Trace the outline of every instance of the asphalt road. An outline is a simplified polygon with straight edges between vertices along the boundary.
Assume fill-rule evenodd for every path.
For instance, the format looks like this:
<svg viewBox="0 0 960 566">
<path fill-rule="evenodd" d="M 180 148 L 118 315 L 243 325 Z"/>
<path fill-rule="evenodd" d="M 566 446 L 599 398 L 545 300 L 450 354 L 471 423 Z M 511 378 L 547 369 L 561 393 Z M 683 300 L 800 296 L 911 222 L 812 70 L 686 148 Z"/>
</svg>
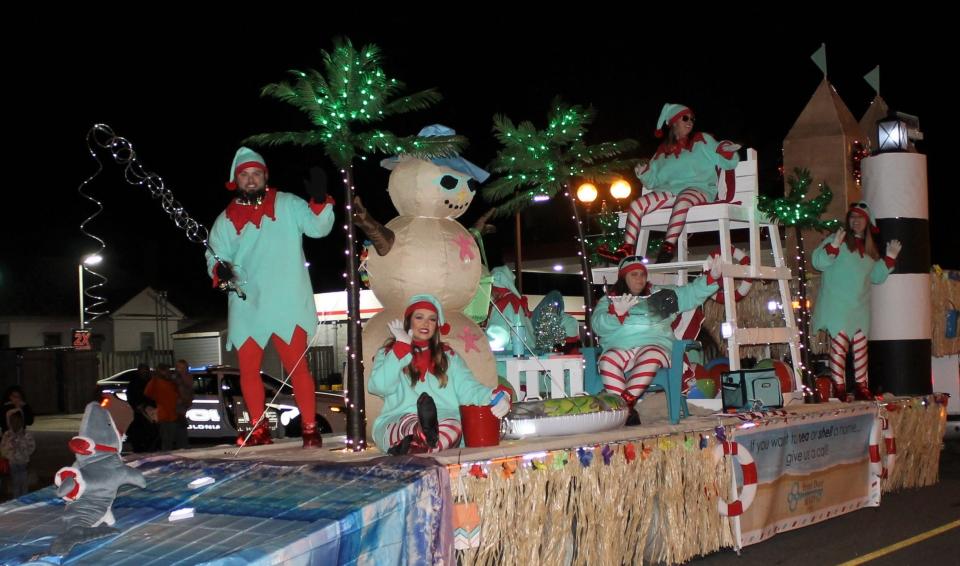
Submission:
<svg viewBox="0 0 960 566">
<path fill-rule="evenodd" d="M 945 444 L 941 455 L 939 483 L 930 487 L 897 493 L 884 493 L 880 507 L 864 509 L 800 529 L 778 534 L 764 542 L 744 548 L 739 556 L 731 550 L 723 551 L 695 560 L 691 564 L 710 566 L 755 564 L 791 566 L 809 566 L 825 564 L 840 564 L 857 559 L 920 535 L 924 535 L 939 527 L 954 525 L 949 530 L 870 560 L 870 565 L 960 565 L 960 440 L 950 440 Z"/>
</svg>

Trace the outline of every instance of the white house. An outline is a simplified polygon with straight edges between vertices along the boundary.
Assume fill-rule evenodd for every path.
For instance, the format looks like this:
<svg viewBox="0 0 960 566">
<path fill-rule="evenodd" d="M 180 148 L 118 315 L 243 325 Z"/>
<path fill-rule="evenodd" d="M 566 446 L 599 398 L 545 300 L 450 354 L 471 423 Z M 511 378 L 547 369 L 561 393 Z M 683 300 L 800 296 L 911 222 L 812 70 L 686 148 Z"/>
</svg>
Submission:
<svg viewBox="0 0 960 566">
<path fill-rule="evenodd" d="M 113 321 L 113 352 L 157 350 L 172 350 L 172 345 L 170 335 L 178 330 L 186 317 L 176 306 L 167 302 L 166 293 L 147 287 L 121 306 L 113 311 L 109 318 Z"/>
<path fill-rule="evenodd" d="M 170 335 L 182 326 L 185 316 L 178 308 L 167 302 L 165 292 L 158 292 L 148 286 L 107 316 L 101 317 L 91 323 L 93 348 L 106 352 L 116 352 L 172 349 Z M 0 349 L 71 346 L 73 330 L 80 327 L 79 315 L 0 315 Z"/>
</svg>

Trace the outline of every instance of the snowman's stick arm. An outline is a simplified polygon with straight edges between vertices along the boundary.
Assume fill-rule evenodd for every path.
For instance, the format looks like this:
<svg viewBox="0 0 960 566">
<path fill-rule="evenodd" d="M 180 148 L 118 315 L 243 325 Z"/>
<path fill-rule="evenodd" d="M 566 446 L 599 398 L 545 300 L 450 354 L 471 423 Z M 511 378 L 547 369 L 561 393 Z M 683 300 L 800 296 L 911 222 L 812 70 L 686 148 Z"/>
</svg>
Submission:
<svg viewBox="0 0 960 566">
<path fill-rule="evenodd" d="M 395 240 L 395 234 L 388 228 L 372 217 L 363 205 L 359 196 L 355 196 L 353 202 L 353 221 L 370 239 L 373 244 L 375 249 L 380 256 L 384 256 L 391 250 Z"/>
</svg>

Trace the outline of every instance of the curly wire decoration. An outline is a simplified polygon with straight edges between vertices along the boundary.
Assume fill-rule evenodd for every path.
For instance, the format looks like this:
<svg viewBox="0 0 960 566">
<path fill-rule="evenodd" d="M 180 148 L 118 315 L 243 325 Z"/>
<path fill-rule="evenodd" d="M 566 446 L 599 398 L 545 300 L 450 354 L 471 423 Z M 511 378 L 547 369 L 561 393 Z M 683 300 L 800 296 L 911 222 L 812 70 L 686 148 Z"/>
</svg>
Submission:
<svg viewBox="0 0 960 566">
<path fill-rule="evenodd" d="M 90 130 L 87 137 L 88 147 L 96 160 L 94 145 L 107 150 L 111 153 L 115 162 L 124 167 L 124 178 L 130 184 L 146 187 L 154 199 L 160 200 L 161 206 L 177 227 L 183 229 L 191 242 L 208 245 L 209 234 L 207 228 L 192 218 L 175 198 L 171 190 L 165 186 L 163 179 L 156 173 L 146 171 L 139 160 L 131 143 L 125 138 L 116 136 L 111 127 L 104 124 L 96 124 Z"/>
<path fill-rule="evenodd" d="M 103 210 L 100 203 L 82 191 L 83 187 L 101 172 L 103 167 L 96 153 L 96 147 L 108 150 L 116 163 L 124 167 L 124 178 L 130 184 L 146 187 L 154 199 L 160 200 L 162 208 L 178 228 L 183 229 L 189 241 L 201 244 L 207 249 L 218 263 L 222 261 L 218 254 L 209 245 L 209 231 L 204 225 L 191 218 L 179 201 L 175 199 L 171 190 L 166 187 L 163 180 L 158 174 L 146 171 L 138 159 L 132 144 L 125 138 L 116 135 L 110 126 L 103 124 L 95 124 L 87 134 L 87 148 L 98 164 L 98 168 L 80 187 L 80 194 L 96 203 L 101 208 L 81 225 L 81 232 L 101 243 L 101 251 L 105 246 L 102 240 L 83 230 L 84 225 Z M 235 293 L 245 301 L 246 295 L 234 280 L 221 285 L 222 290 Z M 107 281 L 101 274 L 86 270 L 104 280 L 97 286 L 101 286 Z M 97 297 L 102 302 L 94 304 L 98 306 L 106 301 Z"/>
<path fill-rule="evenodd" d="M 93 321 L 108 313 L 103 309 L 107 299 L 91 292 L 103 286 L 109 281 L 105 276 L 89 268 L 85 261 L 81 261 L 81 267 L 82 271 L 100 280 L 85 287 L 82 284 L 83 278 L 81 273 L 81 294 L 91 301 L 80 301 L 85 304 L 81 314 L 81 328 L 87 328 Z M 96 211 L 80 223 L 80 232 L 97 242 L 98 248 L 96 252 L 85 256 L 84 260 L 95 255 L 101 255 L 106 247 L 105 241 L 86 230 L 86 225 L 104 210 L 101 202 L 85 192 L 84 188 L 103 170 L 102 164 L 91 148 L 91 154 L 97 162 L 97 170 L 81 183 L 77 190 L 80 195 L 93 203 L 96 207 Z"/>
</svg>

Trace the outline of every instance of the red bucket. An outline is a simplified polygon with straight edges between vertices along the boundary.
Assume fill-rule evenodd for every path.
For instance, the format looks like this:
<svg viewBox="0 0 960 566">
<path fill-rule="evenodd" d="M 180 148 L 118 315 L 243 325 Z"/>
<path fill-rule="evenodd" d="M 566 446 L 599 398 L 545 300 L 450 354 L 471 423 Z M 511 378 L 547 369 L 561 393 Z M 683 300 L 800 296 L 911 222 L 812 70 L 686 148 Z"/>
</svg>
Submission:
<svg viewBox="0 0 960 566">
<path fill-rule="evenodd" d="M 499 445 L 500 429 L 500 420 L 492 414 L 490 406 L 461 405 L 460 410 L 464 441 L 467 447 L 480 447 L 495 446 Z"/>
<path fill-rule="evenodd" d="M 820 398 L 820 402 L 827 402 L 833 393 L 834 381 L 829 377 L 820 376 L 816 378 L 815 381 L 816 389 Z"/>
</svg>

